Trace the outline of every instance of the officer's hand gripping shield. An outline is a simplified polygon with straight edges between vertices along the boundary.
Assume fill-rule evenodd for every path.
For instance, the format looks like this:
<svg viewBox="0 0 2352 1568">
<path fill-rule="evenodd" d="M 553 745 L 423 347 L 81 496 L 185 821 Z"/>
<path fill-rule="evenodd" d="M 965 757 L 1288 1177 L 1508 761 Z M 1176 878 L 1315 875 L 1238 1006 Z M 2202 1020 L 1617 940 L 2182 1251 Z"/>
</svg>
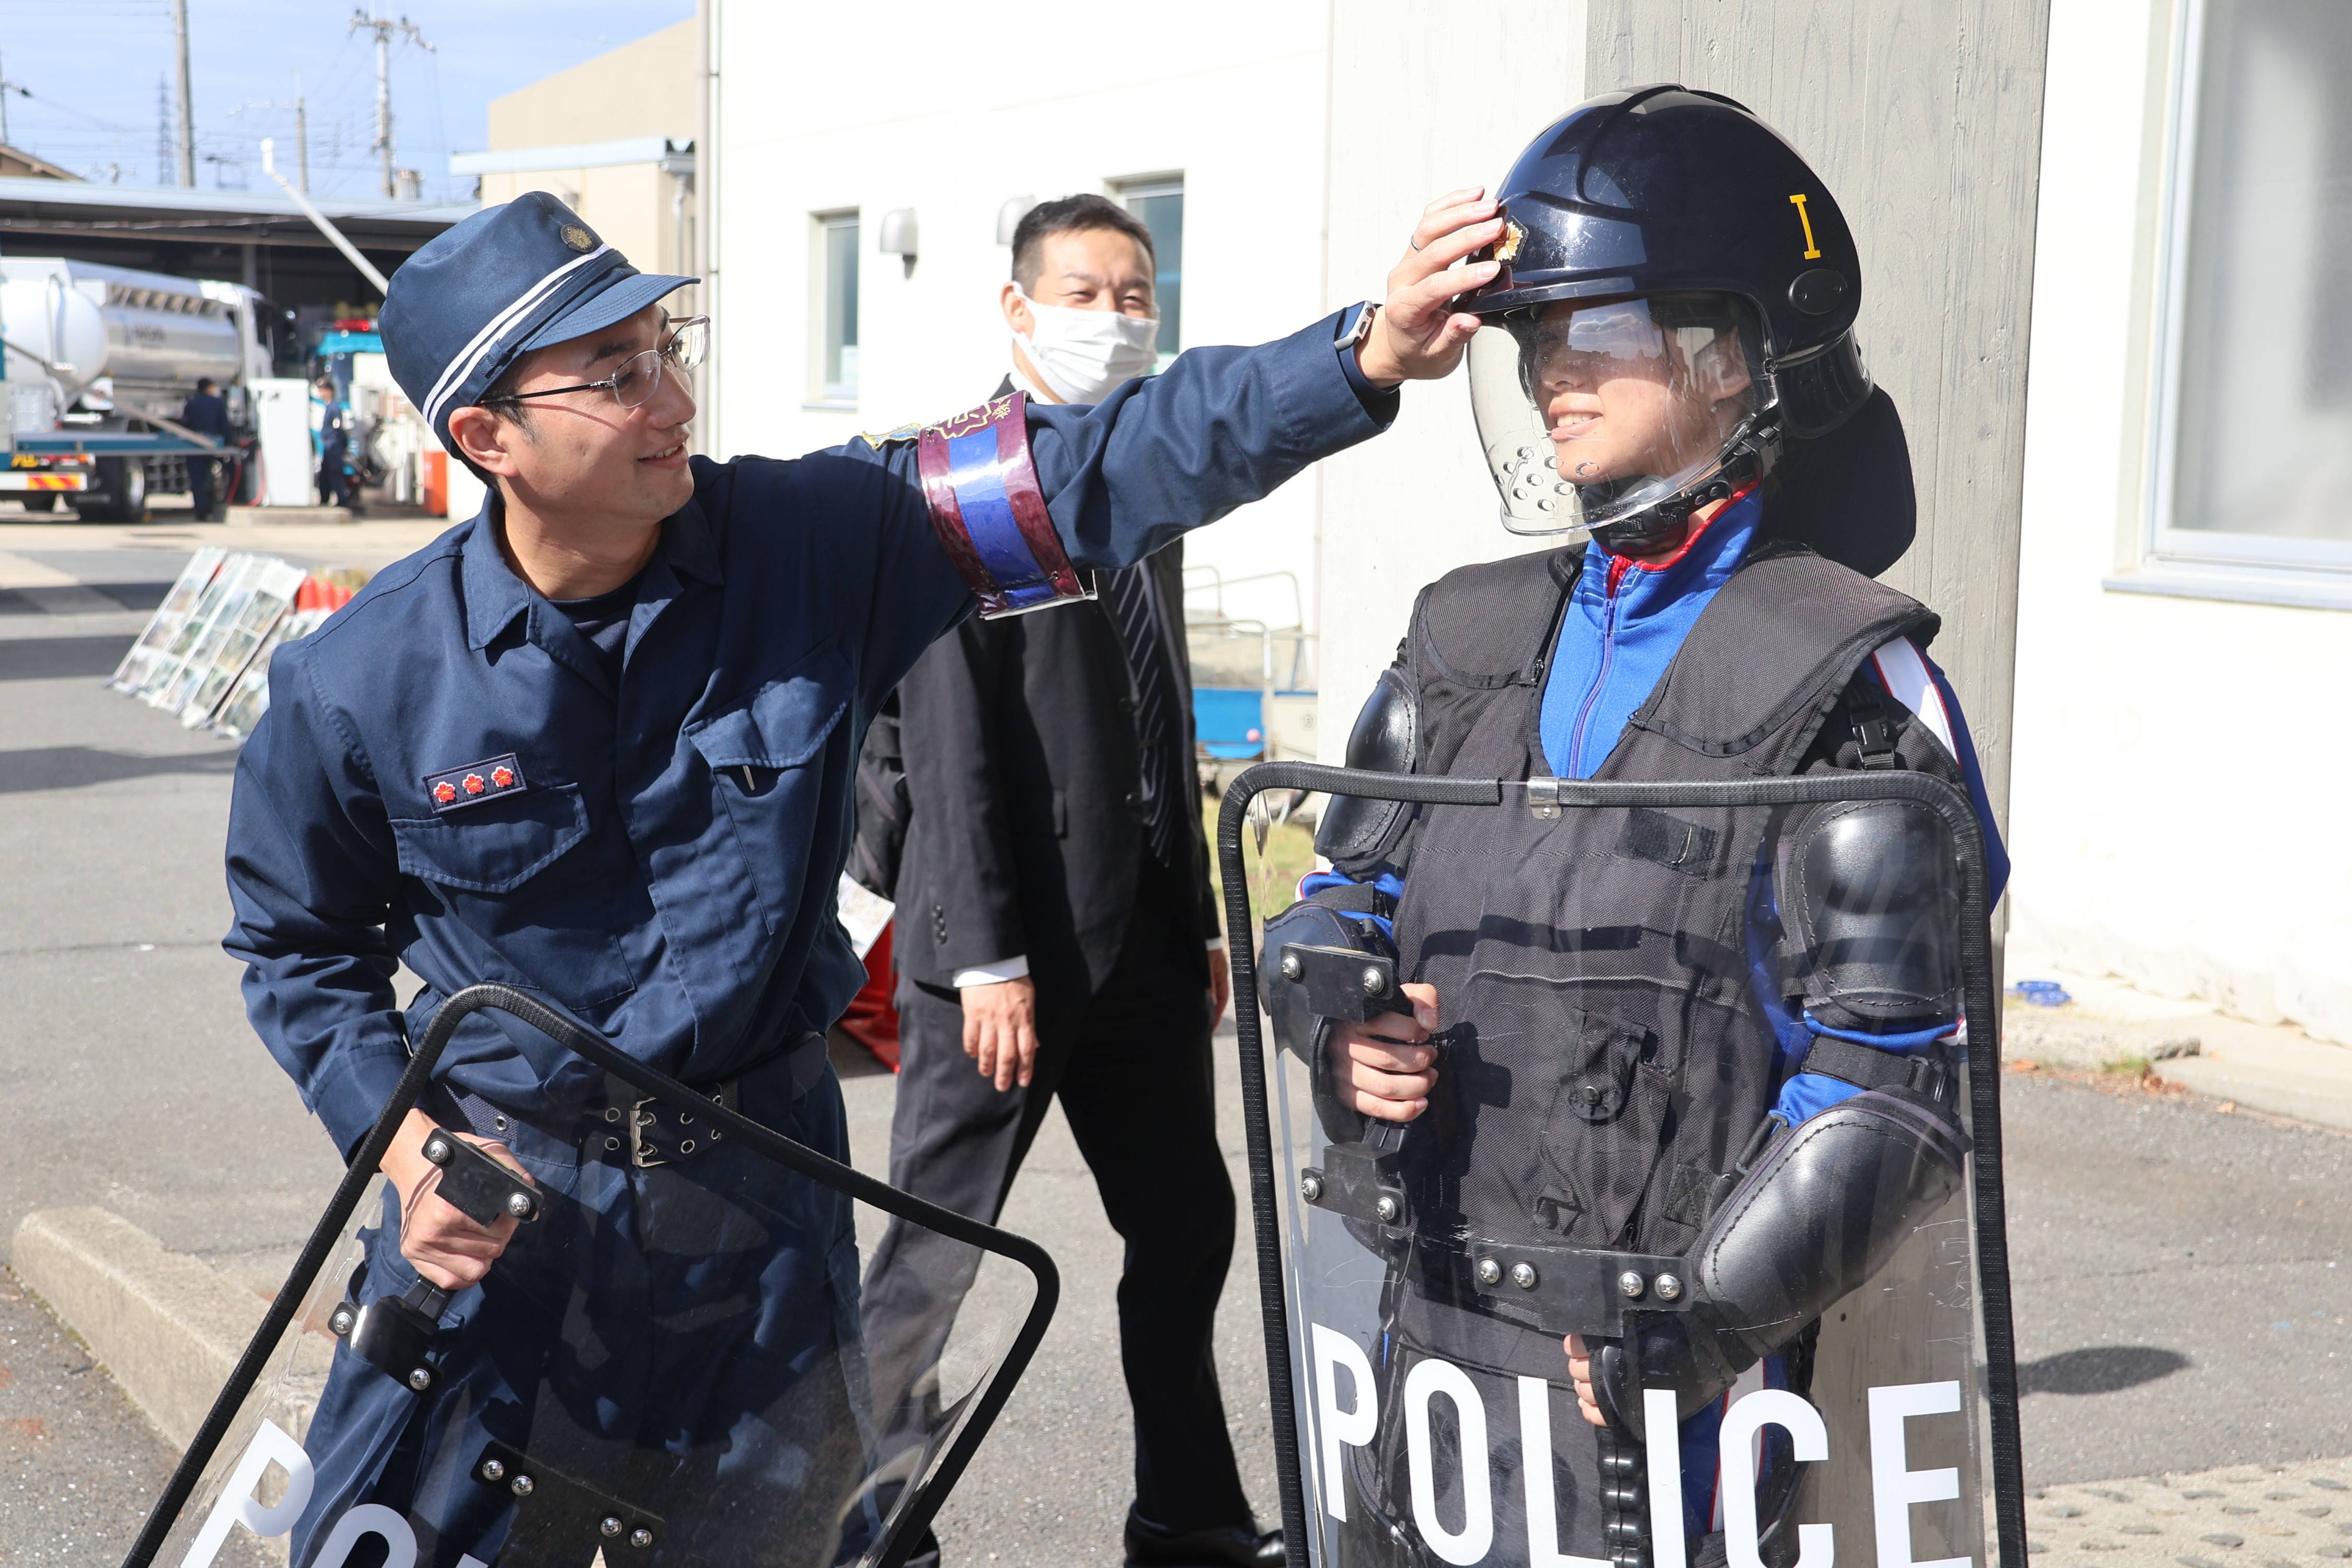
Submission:
<svg viewBox="0 0 2352 1568">
<path fill-rule="evenodd" d="M 1269 763 L 1244 773 L 1226 795 L 1218 837 L 1230 931 L 1249 932 L 1254 884 L 1266 940 L 1234 943 L 1235 1009 L 1283 1515 L 1294 1565 L 1495 1564 L 1552 1568 L 1828 1568 L 1829 1563 L 2023 1568 L 2026 1559 L 2000 1165 L 1997 1028 L 1982 842 L 1967 801 L 1927 774 L 1873 771 L 1738 784 L 1659 784 L 1431 778 Z M 1360 916 L 1278 916 L 1290 891 L 1267 885 L 1264 792 L 1292 790 L 1410 802 L 1420 814 L 1390 946 Z M 1418 979 L 1438 985 L 1437 1081 L 1423 1114 L 1403 1125 L 1359 1114 L 1340 1031 L 1390 1032 L 1395 991 Z M 1597 1426 L 1582 1414 L 1565 1342 L 1590 1354 Z M 1446 899 L 1417 900 L 1451 861 Z"/>
<path fill-rule="evenodd" d="M 915 1549 L 1042 1338 L 1058 1288 L 1051 1260 L 1033 1243 L 922 1203 L 773 1131 L 829 1128 L 840 1107 L 829 1076 L 797 1090 L 789 1073 L 751 1074 L 715 1097 L 686 1089 L 519 991 L 483 984 L 457 994 L 435 1015 L 401 1082 L 128 1557 L 125 1568 L 277 1563 L 300 1568 L 623 1568 L 628 1564 L 894 1568 Z M 557 1080 L 594 1086 L 566 1114 L 509 1119 L 489 1150 L 442 1134 L 433 1195 L 512 1237 L 479 1287 L 436 1292 L 402 1254 L 399 1195 L 375 1169 L 411 1107 L 428 1096 L 433 1066 L 467 1016 L 489 1011 L 545 1037 Z M 879 1289 L 942 1294 L 963 1303 L 944 1345 L 868 1344 L 861 1332 L 861 1267 L 880 1250 Z"/>
</svg>

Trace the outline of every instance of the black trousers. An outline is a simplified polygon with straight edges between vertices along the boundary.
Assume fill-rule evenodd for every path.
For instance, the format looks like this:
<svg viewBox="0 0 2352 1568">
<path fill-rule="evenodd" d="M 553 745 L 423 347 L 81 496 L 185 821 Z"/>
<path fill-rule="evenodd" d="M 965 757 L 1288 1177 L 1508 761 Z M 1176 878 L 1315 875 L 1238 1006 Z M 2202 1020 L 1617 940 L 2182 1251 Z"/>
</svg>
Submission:
<svg viewBox="0 0 2352 1568">
<path fill-rule="evenodd" d="M 323 446 L 318 477 L 318 484 L 322 505 L 347 506 L 352 502 L 351 479 L 345 467 L 348 451 L 348 443 L 335 442 Z"/>
<path fill-rule="evenodd" d="M 1137 908 L 1118 963 L 1093 996 L 1066 977 L 1036 973 L 1039 1047 L 1031 1086 L 999 1093 L 961 1048 L 962 1011 L 955 992 L 901 979 L 898 990 L 901 1048 L 889 1173 L 893 1184 L 974 1218 L 995 1221 L 1052 1097 L 1057 1097 L 1126 1253 L 1118 1298 L 1123 1368 L 1135 1418 L 1137 1510 L 1149 1521 L 1180 1531 L 1251 1523 L 1231 1446 L 1213 1354 L 1213 1321 L 1234 1243 L 1234 1197 L 1215 1131 L 1207 998 L 1182 899 L 1198 897 L 1144 852 Z M 885 1460 L 904 1452 L 938 1426 L 935 1371 L 978 1261 L 969 1248 L 893 1224 L 876 1248 L 866 1272 L 862 1315 Z"/>
<path fill-rule="evenodd" d="M 185 460 L 194 512 L 198 520 L 207 520 L 215 507 L 218 459 L 193 456 Z"/>
</svg>

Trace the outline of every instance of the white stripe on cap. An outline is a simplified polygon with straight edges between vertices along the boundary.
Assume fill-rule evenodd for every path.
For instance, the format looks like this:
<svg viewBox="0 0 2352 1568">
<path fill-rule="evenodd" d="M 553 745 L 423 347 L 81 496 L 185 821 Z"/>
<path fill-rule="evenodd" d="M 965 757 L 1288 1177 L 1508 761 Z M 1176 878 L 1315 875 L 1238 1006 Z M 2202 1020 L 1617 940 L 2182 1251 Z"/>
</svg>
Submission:
<svg viewBox="0 0 2352 1568">
<path fill-rule="evenodd" d="M 1908 637 L 1897 637 L 1881 647 L 1872 656 L 1886 691 L 1919 717 L 1949 753 L 1957 757 L 1954 730 L 1939 690 L 1936 687 L 1918 647 Z"/>
<path fill-rule="evenodd" d="M 483 327 L 438 378 L 423 409 L 428 425 L 436 425 L 450 400 L 497 345 L 497 339 L 520 316 L 531 310 L 570 274 L 612 250 L 610 245 L 604 244 L 552 270 Z"/>
</svg>

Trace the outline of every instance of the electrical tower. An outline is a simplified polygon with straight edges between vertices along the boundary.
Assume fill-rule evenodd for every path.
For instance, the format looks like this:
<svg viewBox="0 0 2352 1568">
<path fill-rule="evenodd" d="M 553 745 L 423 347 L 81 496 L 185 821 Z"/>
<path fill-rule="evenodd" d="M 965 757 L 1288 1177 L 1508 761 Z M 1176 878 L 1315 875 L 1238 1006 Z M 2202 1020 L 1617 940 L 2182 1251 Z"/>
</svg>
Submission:
<svg viewBox="0 0 2352 1568">
<path fill-rule="evenodd" d="M 381 16 L 382 0 L 372 0 L 372 13 L 354 10 L 348 27 L 351 34 L 367 30 L 373 35 L 376 60 L 376 138 L 373 148 L 379 154 L 382 194 L 387 201 L 397 196 L 393 116 L 389 86 L 390 48 L 396 34 L 429 52 L 435 48 L 404 16 L 396 21 Z"/>
<path fill-rule="evenodd" d="M 172 184 L 174 148 L 171 124 L 172 110 L 170 92 L 163 73 L 159 72 L 158 88 L 158 112 L 156 151 L 157 167 L 156 184 L 164 185 Z"/>
</svg>

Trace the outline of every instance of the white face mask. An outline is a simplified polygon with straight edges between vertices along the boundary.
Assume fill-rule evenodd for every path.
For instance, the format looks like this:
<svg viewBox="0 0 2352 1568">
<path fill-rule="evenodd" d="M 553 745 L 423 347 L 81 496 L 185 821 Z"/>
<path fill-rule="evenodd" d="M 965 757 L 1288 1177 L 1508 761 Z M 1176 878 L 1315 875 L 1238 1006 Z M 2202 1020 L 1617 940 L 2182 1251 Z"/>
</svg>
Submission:
<svg viewBox="0 0 2352 1568">
<path fill-rule="evenodd" d="M 1157 318 L 1141 319 L 1113 311 L 1042 305 L 1020 292 L 1033 317 L 1034 331 L 1027 336 L 1015 332 L 1013 337 L 1047 388 L 1069 403 L 1096 404 L 1121 384 L 1151 369 L 1156 360 Z"/>
</svg>

